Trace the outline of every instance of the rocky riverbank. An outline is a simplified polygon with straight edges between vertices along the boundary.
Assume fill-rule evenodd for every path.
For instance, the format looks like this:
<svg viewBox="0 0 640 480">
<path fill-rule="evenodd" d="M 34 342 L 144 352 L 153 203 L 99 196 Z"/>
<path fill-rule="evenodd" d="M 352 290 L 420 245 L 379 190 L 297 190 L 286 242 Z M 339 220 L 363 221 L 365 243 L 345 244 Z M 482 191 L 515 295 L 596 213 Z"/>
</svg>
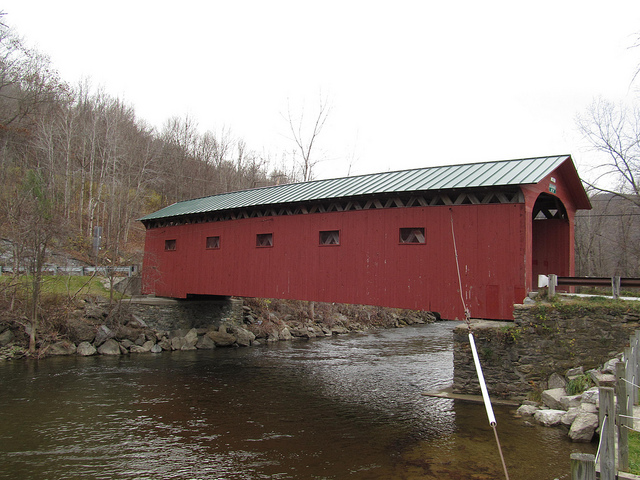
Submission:
<svg viewBox="0 0 640 480">
<path fill-rule="evenodd" d="M 598 427 L 599 417 L 599 387 L 615 387 L 616 378 L 615 376 L 616 364 L 621 361 L 622 353 L 607 362 L 599 368 L 586 371 L 581 367 L 569 369 L 563 376 L 554 373 L 548 380 L 549 389 L 542 391 L 540 402 L 526 401 L 517 409 L 517 415 L 532 419 L 535 423 L 548 427 L 565 428 L 569 437 L 575 442 L 590 442 L 594 436 Z"/>
<path fill-rule="evenodd" d="M 37 357 L 60 355 L 116 355 L 146 353 L 160 353 L 165 351 L 207 349 L 226 347 L 246 347 L 265 343 L 339 335 L 379 328 L 395 328 L 409 325 L 430 323 L 436 320 L 436 316 L 430 313 L 368 306 L 342 305 L 260 299 L 245 299 L 242 308 L 242 322 L 224 318 L 218 324 L 203 328 L 183 328 L 171 330 L 162 330 L 151 328 L 125 304 L 110 305 L 105 303 L 86 302 L 70 314 L 64 325 L 55 332 L 43 332 L 39 339 Z M 28 330 L 18 322 L 0 322 L 0 361 L 27 357 Z"/>
</svg>

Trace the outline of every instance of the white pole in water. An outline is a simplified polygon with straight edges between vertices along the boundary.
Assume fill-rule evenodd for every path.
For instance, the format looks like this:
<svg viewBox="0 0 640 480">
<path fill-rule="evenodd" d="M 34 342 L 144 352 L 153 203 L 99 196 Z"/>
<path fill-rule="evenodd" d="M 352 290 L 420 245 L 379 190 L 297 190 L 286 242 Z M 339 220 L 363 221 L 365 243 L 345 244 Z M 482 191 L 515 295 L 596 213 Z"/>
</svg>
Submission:
<svg viewBox="0 0 640 480">
<path fill-rule="evenodd" d="M 471 347 L 476 370 L 480 385 L 481 390 L 488 419 L 491 426 L 497 425 L 492 407 L 486 385 L 480 363 L 475 344 L 474 338 L 472 333 L 469 333 L 469 339 Z"/>
<path fill-rule="evenodd" d="M 498 448 L 506 480 L 509 480 L 508 472 L 500 444 L 497 431 L 497 424 L 492 407 L 486 385 L 474 340 L 473 334 L 469 331 L 469 339 L 478 378 L 482 394 L 489 423 L 493 430 Z"/>
</svg>

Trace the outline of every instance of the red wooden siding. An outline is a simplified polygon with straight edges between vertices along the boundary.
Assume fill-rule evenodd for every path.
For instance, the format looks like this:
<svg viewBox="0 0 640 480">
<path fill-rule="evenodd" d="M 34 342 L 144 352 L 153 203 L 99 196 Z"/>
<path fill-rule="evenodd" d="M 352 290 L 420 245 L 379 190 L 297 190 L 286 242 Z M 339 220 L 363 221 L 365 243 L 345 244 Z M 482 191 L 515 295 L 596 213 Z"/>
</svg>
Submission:
<svg viewBox="0 0 640 480">
<path fill-rule="evenodd" d="M 445 318 L 463 318 L 451 231 L 451 216 L 453 216 L 465 300 L 475 318 L 511 318 L 511 304 L 523 301 L 525 270 L 521 245 L 525 229 L 524 204 L 494 204 L 386 209 L 255 218 L 153 229 L 147 231 L 145 268 L 157 273 L 145 276 L 145 292 L 163 296 L 183 298 L 190 294 L 205 294 L 283 298 L 372 305 L 437 311 Z M 400 242 L 399 230 L 408 227 L 425 229 L 425 244 L 405 244 Z M 319 245 L 319 231 L 340 230 L 340 245 Z M 256 247 L 256 234 L 273 233 L 273 247 Z M 206 249 L 206 237 L 220 236 L 220 249 Z M 167 238 L 176 239 L 176 251 L 163 251 Z"/>
</svg>

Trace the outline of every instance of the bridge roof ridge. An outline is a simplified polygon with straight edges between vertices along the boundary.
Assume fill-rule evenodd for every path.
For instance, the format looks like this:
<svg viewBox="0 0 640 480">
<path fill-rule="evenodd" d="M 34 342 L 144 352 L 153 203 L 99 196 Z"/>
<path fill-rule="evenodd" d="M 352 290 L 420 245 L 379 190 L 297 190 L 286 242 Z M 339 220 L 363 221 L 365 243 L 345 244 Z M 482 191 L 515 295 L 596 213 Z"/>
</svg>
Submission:
<svg viewBox="0 0 640 480">
<path fill-rule="evenodd" d="M 427 167 L 310 181 L 263 187 L 219 194 L 175 203 L 139 219 L 143 221 L 233 209 L 251 207 L 326 200 L 367 195 L 436 190 L 520 185 L 537 183 L 567 160 L 572 162 L 570 154 L 553 156 Z"/>
</svg>

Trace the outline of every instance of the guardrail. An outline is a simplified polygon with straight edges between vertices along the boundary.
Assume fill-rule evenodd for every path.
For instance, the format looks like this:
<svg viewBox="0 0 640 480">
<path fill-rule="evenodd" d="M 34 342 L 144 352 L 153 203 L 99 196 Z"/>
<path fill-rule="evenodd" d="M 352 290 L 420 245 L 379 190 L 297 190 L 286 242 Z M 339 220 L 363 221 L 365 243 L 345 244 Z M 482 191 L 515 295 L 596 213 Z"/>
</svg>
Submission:
<svg viewBox="0 0 640 480">
<path fill-rule="evenodd" d="M 549 287 L 549 296 L 555 296 L 555 287 L 560 285 L 569 286 L 610 286 L 612 290 L 612 296 L 619 299 L 621 287 L 627 287 L 640 288 L 640 278 L 622 277 L 617 276 L 607 277 L 578 277 L 558 276 L 553 273 L 548 275 L 538 275 L 538 288 Z"/>
<path fill-rule="evenodd" d="M 72 275 L 85 276 L 94 274 L 99 274 L 105 276 L 110 276 L 114 274 L 124 274 L 129 277 L 138 273 L 139 269 L 138 265 L 133 265 L 129 266 L 114 267 L 110 266 L 89 266 L 79 267 L 57 266 L 45 266 L 42 271 L 46 274 L 55 275 Z M 14 274 L 14 267 L 0 266 L 0 275 L 5 273 Z M 19 273 L 28 273 L 28 269 L 21 267 L 19 269 Z"/>
</svg>

